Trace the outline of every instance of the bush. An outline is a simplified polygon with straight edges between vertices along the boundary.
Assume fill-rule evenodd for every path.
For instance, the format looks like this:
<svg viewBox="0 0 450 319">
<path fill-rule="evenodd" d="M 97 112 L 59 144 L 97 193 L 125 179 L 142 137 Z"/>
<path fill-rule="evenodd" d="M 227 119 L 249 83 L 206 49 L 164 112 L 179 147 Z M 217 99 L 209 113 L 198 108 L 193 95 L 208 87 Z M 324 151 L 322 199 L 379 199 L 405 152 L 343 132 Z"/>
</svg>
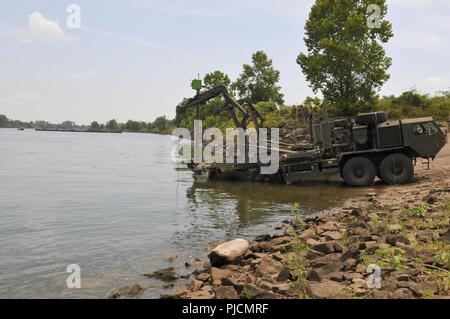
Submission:
<svg viewBox="0 0 450 319">
<path fill-rule="evenodd" d="M 411 90 L 401 94 L 399 97 L 392 96 L 384 97 L 379 101 L 376 107 L 376 110 L 381 111 L 385 111 L 389 113 L 391 119 L 399 119 L 409 117 L 417 117 L 432 116 L 437 121 L 448 121 L 450 118 L 450 94 L 447 92 L 442 92 L 434 96 L 419 93 L 415 90 Z"/>
</svg>

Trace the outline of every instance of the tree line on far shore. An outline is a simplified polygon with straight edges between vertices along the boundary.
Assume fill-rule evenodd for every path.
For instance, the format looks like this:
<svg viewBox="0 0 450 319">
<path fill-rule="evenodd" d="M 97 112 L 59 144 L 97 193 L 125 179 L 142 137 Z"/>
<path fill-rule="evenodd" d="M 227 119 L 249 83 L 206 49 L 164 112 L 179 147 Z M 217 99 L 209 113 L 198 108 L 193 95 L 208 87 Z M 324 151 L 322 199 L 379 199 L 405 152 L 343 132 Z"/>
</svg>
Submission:
<svg viewBox="0 0 450 319">
<path fill-rule="evenodd" d="M 173 120 L 169 120 L 164 116 L 156 118 L 153 122 L 149 122 L 129 120 L 125 123 L 119 123 L 114 119 L 109 121 L 104 124 L 101 124 L 96 121 L 91 123 L 88 130 L 92 132 L 100 132 L 104 131 L 111 132 L 118 132 L 116 131 L 125 132 L 147 133 L 164 134 L 170 134 L 175 127 Z"/>
<path fill-rule="evenodd" d="M 9 119 L 6 115 L 0 114 L 0 128 L 20 128 L 37 129 L 52 130 L 71 131 L 94 132 L 136 132 L 145 133 L 166 134 L 170 134 L 175 125 L 173 120 L 168 120 L 165 116 L 159 117 L 153 122 L 134 121 L 130 120 L 125 123 L 119 123 L 114 119 L 111 120 L 105 123 L 101 123 L 94 121 L 89 125 L 78 125 L 74 122 L 70 121 L 65 121 L 58 124 L 51 123 L 44 121 L 35 121 L 27 122 Z"/>
</svg>

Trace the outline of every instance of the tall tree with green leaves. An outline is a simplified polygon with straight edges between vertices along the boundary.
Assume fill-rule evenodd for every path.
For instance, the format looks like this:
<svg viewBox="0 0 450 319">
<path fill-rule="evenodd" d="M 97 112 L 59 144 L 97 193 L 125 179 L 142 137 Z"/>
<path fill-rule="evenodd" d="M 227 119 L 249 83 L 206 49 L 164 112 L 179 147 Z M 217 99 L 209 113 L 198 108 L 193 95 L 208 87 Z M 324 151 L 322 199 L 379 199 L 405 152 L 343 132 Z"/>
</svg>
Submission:
<svg viewBox="0 0 450 319">
<path fill-rule="evenodd" d="M 350 116 L 356 113 L 372 110 L 378 97 L 377 93 L 381 87 L 390 77 L 387 71 L 393 62 L 386 55 L 383 45 L 393 37 L 392 24 L 385 19 L 387 12 L 386 0 L 317 0 L 312 8 L 305 27 L 306 34 L 304 38 L 308 53 L 301 53 L 297 61 L 315 93 L 321 92 L 325 102 L 331 106 L 338 115 Z"/>
<path fill-rule="evenodd" d="M 2 127 L 3 128 L 8 126 L 9 122 L 9 120 L 5 115 L 1 114 L 0 115 L 0 127 Z"/>
<path fill-rule="evenodd" d="M 252 65 L 246 64 L 243 65 L 243 71 L 238 79 L 232 84 L 232 88 L 236 91 L 241 98 L 250 98 L 254 104 L 261 102 L 273 102 L 279 105 L 284 104 L 284 96 L 281 92 L 281 88 L 278 84 L 280 77 L 280 72 L 273 67 L 273 62 L 264 51 L 258 51 L 252 55 Z"/>
<path fill-rule="evenodd" d="M 99 123 L 97 121 L 93 121 L 90 125 L 90 130 L 95 132 L 100 131 L 101 127 Z"/>
<path fill-rule="evenodd" d="M 111 119 L 113 120 L 108 121 L 105 126 L 107 130 L 112 131 L 118 131 L 120 128 L 118 123 L 115 119 Z"/>
<path fill-rule="evenodd" d="M 231 81 L 227 74 L 224 73 L 219 70 L 216 70 L 216 71 L 209 73 L 205 75 L 203 83 L 206 90 L 207 89 L 208 90 L 221 85 L 225 86 L 228 90 L 231 83 Z"/>
</svg>

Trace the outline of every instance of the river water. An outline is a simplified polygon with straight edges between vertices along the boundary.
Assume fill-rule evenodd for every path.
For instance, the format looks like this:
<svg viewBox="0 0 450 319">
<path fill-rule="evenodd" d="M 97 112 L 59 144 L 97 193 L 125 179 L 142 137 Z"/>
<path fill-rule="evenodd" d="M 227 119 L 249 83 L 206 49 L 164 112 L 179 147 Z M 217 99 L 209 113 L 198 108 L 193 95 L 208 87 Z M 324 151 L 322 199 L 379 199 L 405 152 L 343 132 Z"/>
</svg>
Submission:
<svg viewBox="0 0 450 319">
<path fill-rule="evenodd" d="M 141 274 L 173 265 L 183 272 L 183 264 L 193 256 L 205 258 L 207 244 L 214 240 L 226 240 L 238 237 L 250 238 L 256 234 L 268 232 L 271 225 L 292 217 L 292 203 L 301 203 L 304 215 L 335 206 L 359 191 L 344 187 L 340 181 L 318 182 L 301 186 L 273 185 L 248 183 L 220 182 L 195 183 L 190 172 L 179 168 L 170 159 L 173 142 L 170 137 L 146 134 L 109 134 L 20 131 L 12 129 L 0 129 L 0 298 L 103 298 L 114 289 L 137 282 L 147 289 L 143 297 L 155 299 L 161 291 L 162 283 L 144 278 Z M 68 264 L 78 264 L 81 269 L 81 289 L 69 289 L 66 284 Z M 178 255 L 174 264 L 169 263 L 167 257 Z"/>
</svg>

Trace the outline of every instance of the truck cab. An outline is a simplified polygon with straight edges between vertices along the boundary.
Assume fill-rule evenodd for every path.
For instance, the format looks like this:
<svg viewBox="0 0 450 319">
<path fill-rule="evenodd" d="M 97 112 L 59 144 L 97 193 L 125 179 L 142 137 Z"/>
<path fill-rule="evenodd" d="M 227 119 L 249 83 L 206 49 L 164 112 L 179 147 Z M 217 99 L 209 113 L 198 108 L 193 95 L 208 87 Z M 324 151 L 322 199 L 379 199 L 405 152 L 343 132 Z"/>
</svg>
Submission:
<svg viewBox="0 0 450 319">
<path fill-rule="evenodd" d="M 443 148 L 447 141 L 447 136 L 433 119 L 434 118 L 428 117 L 430 118 L 410 119 L 401 121 L 402 127 L 402 134 L 405 147 L 409 148 L 414 156 L 426 158 L 435 158 L 439 151 Z"/>
</svg>

